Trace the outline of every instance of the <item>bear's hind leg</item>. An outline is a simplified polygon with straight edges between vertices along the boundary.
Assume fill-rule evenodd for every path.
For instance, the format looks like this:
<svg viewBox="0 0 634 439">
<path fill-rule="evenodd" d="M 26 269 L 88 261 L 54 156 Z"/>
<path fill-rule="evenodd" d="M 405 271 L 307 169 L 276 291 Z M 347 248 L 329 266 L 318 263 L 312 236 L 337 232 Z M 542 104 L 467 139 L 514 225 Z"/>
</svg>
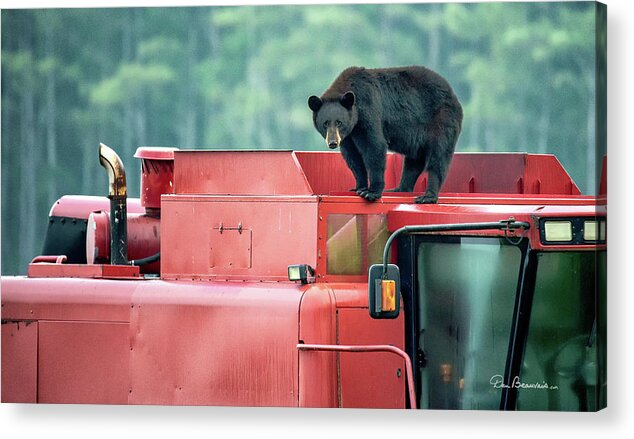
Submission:
<svg viewBox="0 0 634 439">
<path fill-rule="evenodd" d="M 457 119 L 452 123 L 444 123 L 447 118 L 452 119 L 452 117 L 446 115 L 445 111 L 437 116 L 437 124 L 434 130 L 431 131 L 432 137 L 437 140 L 427 145 L 429 153 L 429 160 L 426 166 L 428 173 L 428 181 L 426 191 L 424 195 L 416 198 L 415 202 L 421 204 L 430 204 L 437 203 L 438 198 L 438 194 L 447 175 L 449 166 L 452 159 L 456 144 L 460 133 L 462 116 L 461 112 Z"/>
<path fill-rule="evenodd" d="M 432 204 L 437 203 L 439 191 L 446 177 L 453 154 L 453 149 L 449 152 L 445 149 L 434 149 L 435 153 L 431 155 L 428 163 L 426 169 L 428 173 L 428 178 L 427 187 L 424 195 L 416 198 L 415 202 L 419 204 Z"/>
<path fill-rule="evenodd" d="M 436 157 L 432 156 L 427 166 L 428 178 L 427 187 L 424 195 L 416 198 L 415 202 L 419 204 L 432 204 L 437 203 L 439 191 L 447 174 L 448 169 L 452 155 L 450 154 L 448 157 L 444 156 Z"/>
<path fill-rule="evenodd" d="M 428 169 L 428 177 L 427 188 L 424 195 L 420 196 L 415 199 L 415 203 L 420 204 L 433 204 L 437 203 L 438 199 L 438 194 L 441 180 L 436 172 L 434 172 L 430 169 Z"/>
<path fill-rule="evenodd" d="M 399 185 L 395 188 L 387 191 L 388 192 L 412 192 L 418 178 L 425 168 L 426 161 L 424 157 L 416 159 L 404 156 L 402 174 Z"/>
</svg>

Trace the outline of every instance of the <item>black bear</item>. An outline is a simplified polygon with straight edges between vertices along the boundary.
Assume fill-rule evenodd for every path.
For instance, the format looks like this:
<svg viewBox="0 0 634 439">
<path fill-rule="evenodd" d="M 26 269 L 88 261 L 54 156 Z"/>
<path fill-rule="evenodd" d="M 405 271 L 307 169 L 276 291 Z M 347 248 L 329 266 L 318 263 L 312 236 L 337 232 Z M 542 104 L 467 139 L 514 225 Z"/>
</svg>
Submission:
<svg viewBox="0 0 634 439">
<path fill-rule="evenodd" d="M 461 128 L 463 114 L 461 105 L 447 81 L 434 71 L 421 66 L 372 69 L 351 67 L 343 71 L 321 97 L 311 96 L 308 100 L 309 107 L 313 112 L 313 121 L 316 129 L 324 137 L 329 148 L 334 149 L 339 147 L 346 163 L 355 177 L 356 186 L 353 190 L 368 201 L 374 201 L 380 198 L 385 187 L 384 176 L 387 149 L 404 155 L 402 176 L 399 186 L 391 190 L 395 192 L 411 192 L 420 174 L 426 169 L 428 173 L 428 182 L 425 194 L 416 198 L 416 203 L 437 203 L 439 190 L 445 178 Z"/>
</svg>

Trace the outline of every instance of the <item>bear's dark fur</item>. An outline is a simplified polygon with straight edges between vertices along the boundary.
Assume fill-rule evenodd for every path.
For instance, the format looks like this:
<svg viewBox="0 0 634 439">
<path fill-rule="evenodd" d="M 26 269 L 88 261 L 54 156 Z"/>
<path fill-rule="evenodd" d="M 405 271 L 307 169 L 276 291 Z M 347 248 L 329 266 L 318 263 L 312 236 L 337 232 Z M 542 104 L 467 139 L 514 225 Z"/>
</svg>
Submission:
<svg viewBox="0 0 634 439">
<path fill-rule="evenodd" d="M 422 66 L 396 68 L 370 69 L 351 67 L 343 71 L 321 97 L 311 96 L 308 101 L 309 108 L 313 111 L 314 126 L 326 140 L 327 145 L 333 149 L 340 147 L 344 159 L 354 175 L 357 184 L 353 190 L 368 201 L 373 201 L 381 197 L 385 185 L 384 178 L 387 149 L 397 152 L 404 156 L 402 177 L 399 186 L 391 191 L 400 192 L 411 192 L 420 174 L 426 169 L 428 173 L 428 182 L 425 194 L 416 198 L 416 203 L 437 203 L 439 190 L 445 178 L 461 128 L 463 116 L 462 107 L 447 81 L 438 74 Z"/>
</svg>

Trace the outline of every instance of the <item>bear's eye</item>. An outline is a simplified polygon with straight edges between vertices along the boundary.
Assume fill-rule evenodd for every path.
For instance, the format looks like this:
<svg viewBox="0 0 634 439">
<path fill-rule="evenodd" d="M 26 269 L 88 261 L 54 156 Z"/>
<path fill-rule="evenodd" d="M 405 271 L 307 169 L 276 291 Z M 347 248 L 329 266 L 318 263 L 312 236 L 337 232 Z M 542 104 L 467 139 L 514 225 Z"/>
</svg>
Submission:
<svg viewBox="0 0 634 439">
<path fill-rule="evenodd" d="M 339 127 L 342 125 L 342 122 L 338 120 L 336 122 L 336 126 Z"/>
<path fill-rule="evenodd" d="M 325 121 L 323 124 L 324 127 L 328 127 L 329 123 L 329 121 Z"/>
</svg>

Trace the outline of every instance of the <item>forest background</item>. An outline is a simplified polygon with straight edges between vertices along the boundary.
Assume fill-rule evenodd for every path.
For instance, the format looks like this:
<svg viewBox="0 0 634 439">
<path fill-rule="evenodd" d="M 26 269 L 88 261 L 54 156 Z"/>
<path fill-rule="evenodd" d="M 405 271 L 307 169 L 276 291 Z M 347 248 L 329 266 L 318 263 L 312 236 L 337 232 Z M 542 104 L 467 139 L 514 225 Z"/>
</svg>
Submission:
<svg viewBox="0 0 634 439">
<path fill-rule="evenodd" d="M 421 64 L 436 70 L 450 81 L 466 113 L 457 151 L 519 151 L 555 154 L 585 194 L 595 194 L 605 147 L 606 127 L 604 90 L 596 87 L 605 81 L 605 32 L 594 2 L 545 3 L 372 4 L 250 6 L 1 10 L 1 50 L 2 274 L 25 273 L 27 263 L 41 251 L 49 207 L 64 194 L 106 195 L 107 179 L 98 162 L 97 149 L 100 141 L 118 151 L 127 167 L 129 196 L 139 196 L 139 163 L 132 157 L 137 147 L 146 145 L 212 149 L 266 149 L 324 150 L 324 143 L 313 127 L 306 97 L 323 92 L 341 70 L 351 65 L 374 67 Z"/>
</svg>

